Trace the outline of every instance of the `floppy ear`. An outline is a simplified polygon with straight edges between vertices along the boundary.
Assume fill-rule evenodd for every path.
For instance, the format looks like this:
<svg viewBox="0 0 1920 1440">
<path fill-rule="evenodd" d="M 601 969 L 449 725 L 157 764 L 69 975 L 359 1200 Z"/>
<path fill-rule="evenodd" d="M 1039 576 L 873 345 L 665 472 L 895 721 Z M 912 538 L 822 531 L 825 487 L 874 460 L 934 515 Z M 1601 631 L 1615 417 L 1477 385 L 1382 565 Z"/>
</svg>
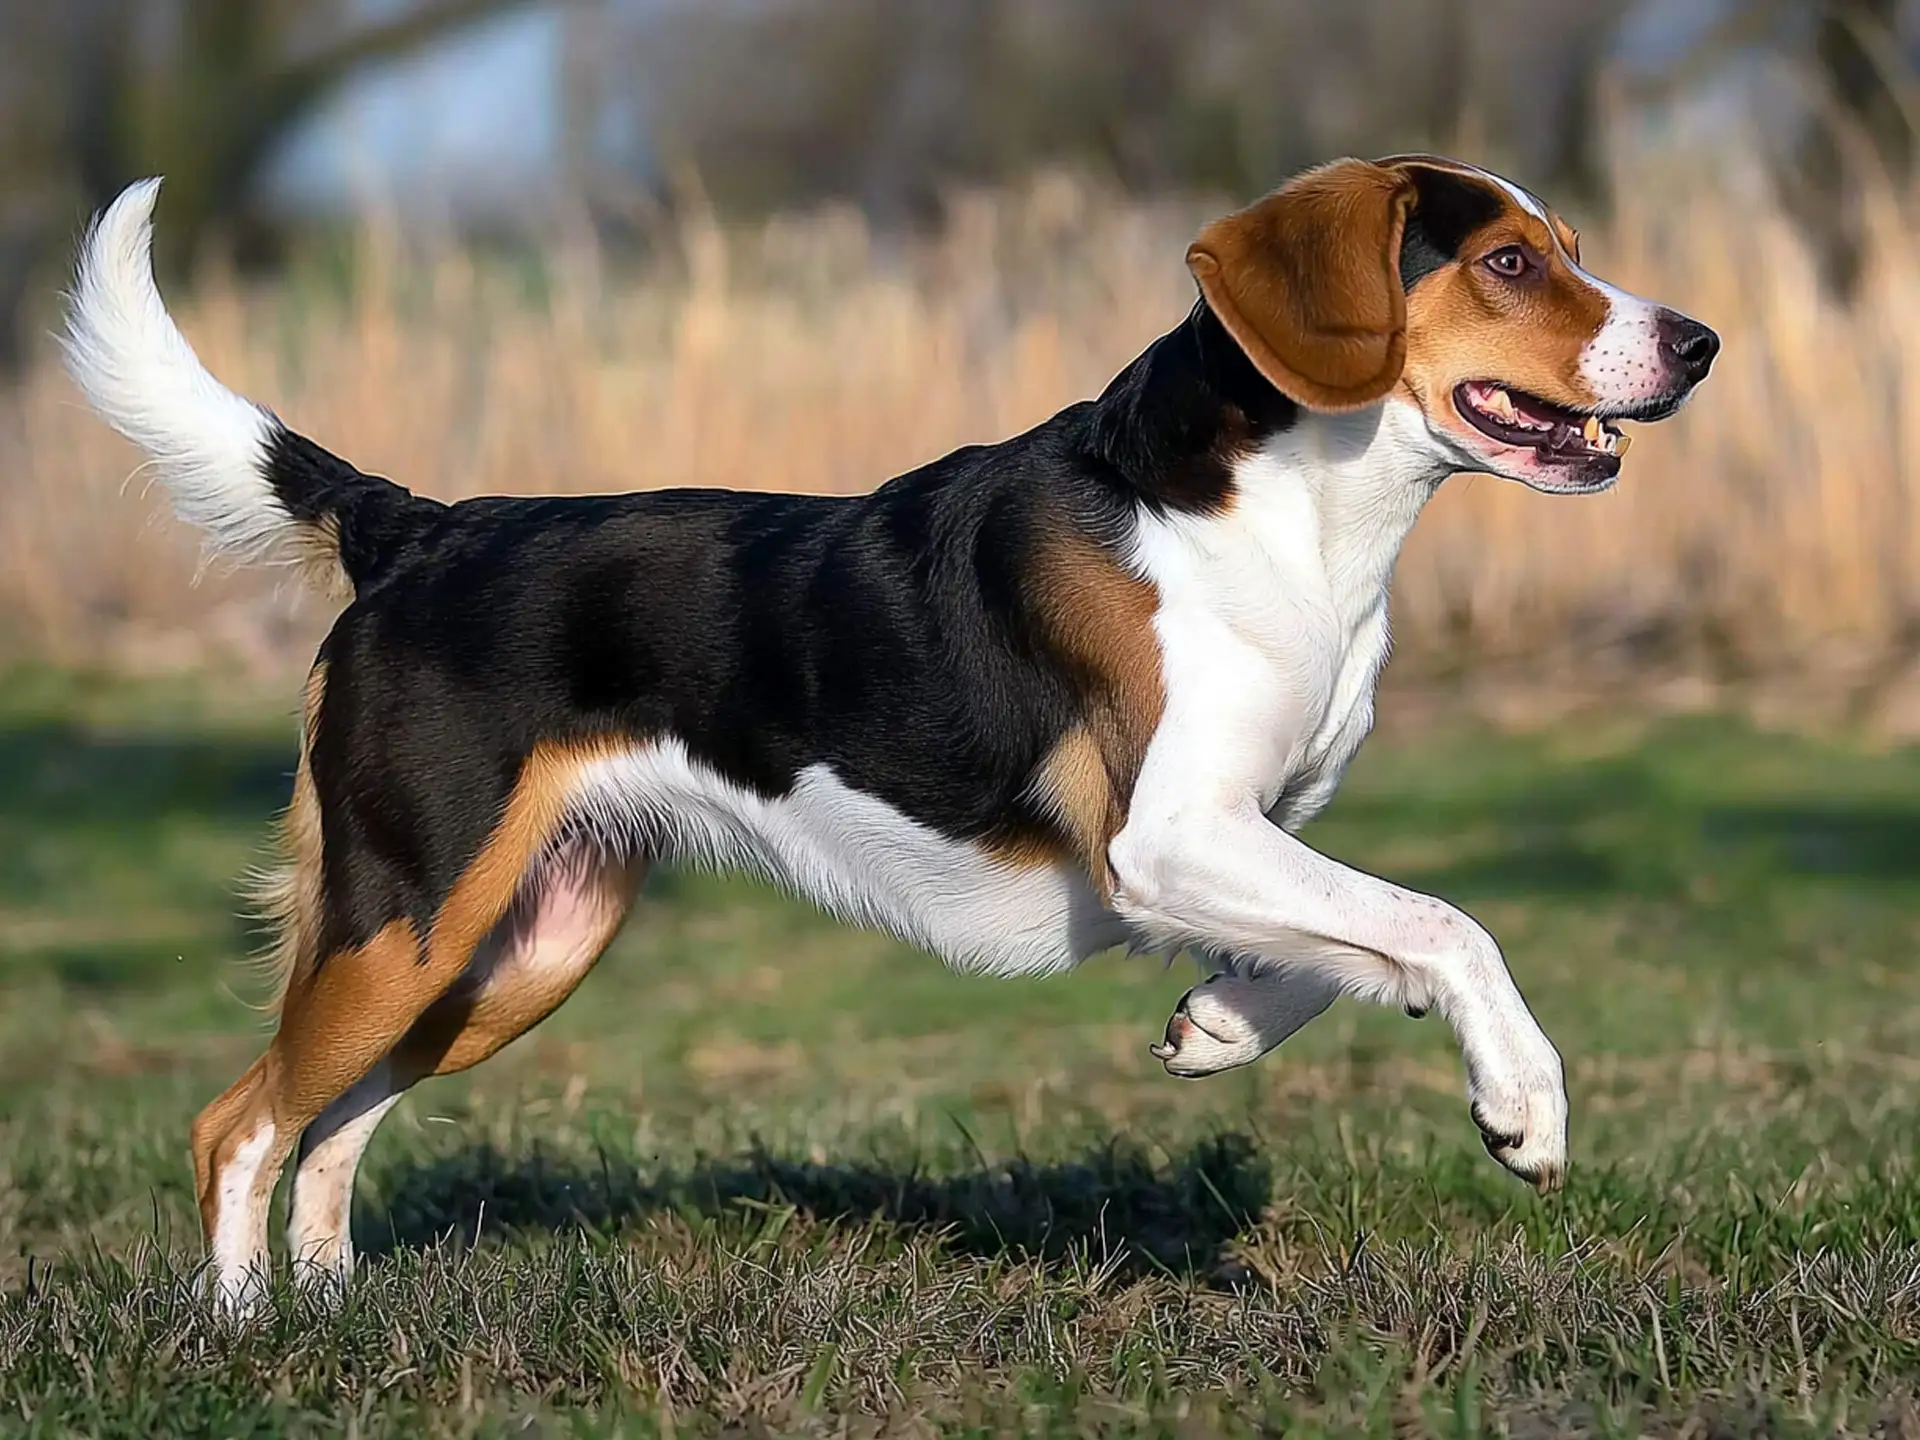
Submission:
<svg viewBox="0 0 1920 1440">
<path fill-rule="evenodd" d="M 1415 188 L 1405 171 L 1348 158 L 1305 173 L 1252 205 L 1207 226 L 1190 247 L 1186 259 L 1208 305 L 1258 370 L 1282 393 L 1309 409 L 1332 411 L 1356 408 L 1380 400 L 1401 377 L 1406 350 L 1406 298 L 1399 276 L 1400 247 Z"/>
</svg>

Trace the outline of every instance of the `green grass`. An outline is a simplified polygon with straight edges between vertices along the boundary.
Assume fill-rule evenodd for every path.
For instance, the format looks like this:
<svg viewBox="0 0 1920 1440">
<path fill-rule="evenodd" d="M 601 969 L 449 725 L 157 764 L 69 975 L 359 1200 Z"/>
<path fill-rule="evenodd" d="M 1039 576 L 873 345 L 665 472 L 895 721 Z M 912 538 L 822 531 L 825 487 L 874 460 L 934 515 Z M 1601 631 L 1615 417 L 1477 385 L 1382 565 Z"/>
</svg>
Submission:
<svg viewBox="0 0 1920 1440">
<path fill-rule="evenodd" d="M 1578 727 L 1524 740 L 1459 727 L 1376 740 L 1311 840 L 1333 854 L 1464 903 L 1490 925 L 1570 1071 L 1575 1169 L 1565 1194 L 1540 1201 L 1481 1153 L 1445 1026 L 1344 1003 L 1258 1066 L 1197 1084 L 1168 1080 L 1145 1052 L 1192 970 L 1110 958 L 1056 982 L 974 981 L 738 882 L 677 876 L 658 884 L 584 991 L 543 1028 L 476 1073 L 423 1085 L 387 1121 L 363 1171 L 357 1227 L 368 1258 L 345 1306 L 326 1310 L 287 1294 L 250 1328 L 217 1324 L 194 1296 L 198 1243 L 184 1146 L 189 1119 L 264 1043 L 231 895 L 288 783 L 291 721 L 216 688 L 125 687 L 41 673 L 0 686 L 0 1434 L 676 1433 L 901 1429 L 1337 1433 L 1915 1433 L 1920 1366 L 1920 755 L 1764 737 L 1725 721 Z"/>
</svg>

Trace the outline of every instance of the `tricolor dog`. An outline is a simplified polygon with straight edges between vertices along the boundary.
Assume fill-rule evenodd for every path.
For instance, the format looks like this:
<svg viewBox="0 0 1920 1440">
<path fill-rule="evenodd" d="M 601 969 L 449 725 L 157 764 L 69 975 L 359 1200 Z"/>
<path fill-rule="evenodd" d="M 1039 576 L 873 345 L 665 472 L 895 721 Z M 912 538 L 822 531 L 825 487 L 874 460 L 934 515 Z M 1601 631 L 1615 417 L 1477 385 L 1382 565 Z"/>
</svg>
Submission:
<svg viewBox="0 0 1920 1440">
<path fill-rule="evenodd" d="M 1564 1176 L 1567 1114 L 1561 1065 L 1486 931 L 1455 907 L 1322 858 L 1295 834 L 1328 800 L 1370 726 L 1396 555 L 1422 507 L 1449 474 L 1488 471 L 1550 494 L 1589 494 L 1613 484 L 1627 443 L 1615 423 L 1671 416 L 1708 372 L 1719 340 L 1695 320 L 1606 284 L 1582 267 L 1577 235 L 1527 190 L 1463 163 L 1407 155 L 1317 168 L 1202 231 L 1187 253 L 1198 303 L 1104 390 L 1011 441 L 961 450 L 853 499 L 697 490 L 437 503 L 358 470 L 212 379 L 167 316 L 148 263 L 156 180 L 130 187 L 85 240 L 66 338 L 71 370 L 99 413 L 148 453 L 180 512 L 241 560 L 291 560 L 351 597 L 311 667 L 276 906 L 284 991 L 270 1048 L 193 1126 L 197 1194 L 219 1293 L 236 1306 L 258 1293 L 276 1177 L 294 1156 L 289 1249 L 304 1275 L 348 1272 L 356 1164 L 384 1113 L 419 1079 L 471 1067 L 541 1021 L 577 986 L 618 930 L 650 866 L 683 862 L 755 870 L 850 922 L 883 929 L 973 973 L 1057 973 L 1108 947 L 1195 952 L 1213 973 L 1181 1000 L 1155 1052 L 1173 1075 L 1200 1076 L 1254 1061 L 1344 994 L 1447 1018 L 1463 1050 L 1471 1115 L 1499 1163 L 1545 1190 Z"/>
</svg>

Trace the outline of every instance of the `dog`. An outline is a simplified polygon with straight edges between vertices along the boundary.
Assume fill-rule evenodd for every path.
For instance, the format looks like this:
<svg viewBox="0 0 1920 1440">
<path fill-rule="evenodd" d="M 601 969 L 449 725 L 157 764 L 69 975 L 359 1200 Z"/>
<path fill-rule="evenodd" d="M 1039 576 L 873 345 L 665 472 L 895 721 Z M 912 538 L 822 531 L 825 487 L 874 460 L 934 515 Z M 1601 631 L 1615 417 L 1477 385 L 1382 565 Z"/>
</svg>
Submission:
<svg viewBox="0 0 1920 1440">
<path fill-rule="evenodd" d="M 1627 442 L 1615 423 L 1671 416 L 1710 371 L 1720 340 L 1702 323 L 1606 284 L 1581 266 L 1579 236 L 1531 192 L 1490 172 L 1436 156 L 1408 155 L 1315 168 L 1202 230 L 1185 257 L 1199 292 L 1190 313 L 1089 400 L 1004 443 L 963 449 L 854 498 L 702 490 L 438 503 L 359 470 L 212 379 L 168 316 L 149 266 L 156 179 L 130 186 L 84 239 L 64 340 L 70 371 L 101 416 L 149 454 L 179 513 L 231 557 L 292 562 L 348 600 L 311 667 L 274 907 L 282 996 L 271 1046 L 192 1126 L 193 1163 L 214 1288 L 236 1310 L 256 1301 L 268 1272 L 268 1202 L 294 1154 L 288 1249 L 302 1278 L 349 1275 L 354 1171 L 376 1125 L 412 1084 L 483 1061 L 561 1005 L 616 934 L 650 866 L 675 861 L 754 870 L 849 922 L 886 931 L 968 972 L 1054 974 L 1112 946 L 1199 956 L 1212 976 L 1183 996 L 1154 1052 L 1173 1075 L 1199 1077 L 1256 1060 L 1344 995 L 1447 1017 L 1463 1052 L 1470 1112 L 1495 1160 L 1544 1191 L 1561 1184 L 1567 1157 L 1564 1070 L 1485 929 L 1455 907 L 1321 857 L 1295 835 L 1329 800 L 1372 723 L 1395 557 L 1423 506 L 1449 474 L 1485 471 L 1554 495 L 1592 494 L 1614 483 Z"/>
</svg>

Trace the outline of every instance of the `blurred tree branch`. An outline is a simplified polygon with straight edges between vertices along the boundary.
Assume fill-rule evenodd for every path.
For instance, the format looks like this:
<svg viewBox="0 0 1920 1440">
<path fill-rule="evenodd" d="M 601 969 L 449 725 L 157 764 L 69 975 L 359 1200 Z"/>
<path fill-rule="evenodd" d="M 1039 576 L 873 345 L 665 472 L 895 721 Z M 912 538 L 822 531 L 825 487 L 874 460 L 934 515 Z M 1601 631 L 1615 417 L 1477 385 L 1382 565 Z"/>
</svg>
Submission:
<svg viewBox="0 0 1920 1440">
<path fill-rule="evenodd" d="M 0 367 L 19 361 L 22 300 L 40 261 L 65 238 L 73 216 L 100 206 L 129 180 L 151 173 L 168 177 L 167 223 L 159 239 L 161 264 L 176 268 L 197 250 L 211 230 L 241 215 L 263 164 L 286 133 L 344 78 L 365 65 L 412 53 L 449 32 L 522 5 L 529 0 L 425 0 L 370 19 L 343 0 L 0 0 L 0 29 L 11 41 L 0 73 L 0 219 Z"/>
</svg>

